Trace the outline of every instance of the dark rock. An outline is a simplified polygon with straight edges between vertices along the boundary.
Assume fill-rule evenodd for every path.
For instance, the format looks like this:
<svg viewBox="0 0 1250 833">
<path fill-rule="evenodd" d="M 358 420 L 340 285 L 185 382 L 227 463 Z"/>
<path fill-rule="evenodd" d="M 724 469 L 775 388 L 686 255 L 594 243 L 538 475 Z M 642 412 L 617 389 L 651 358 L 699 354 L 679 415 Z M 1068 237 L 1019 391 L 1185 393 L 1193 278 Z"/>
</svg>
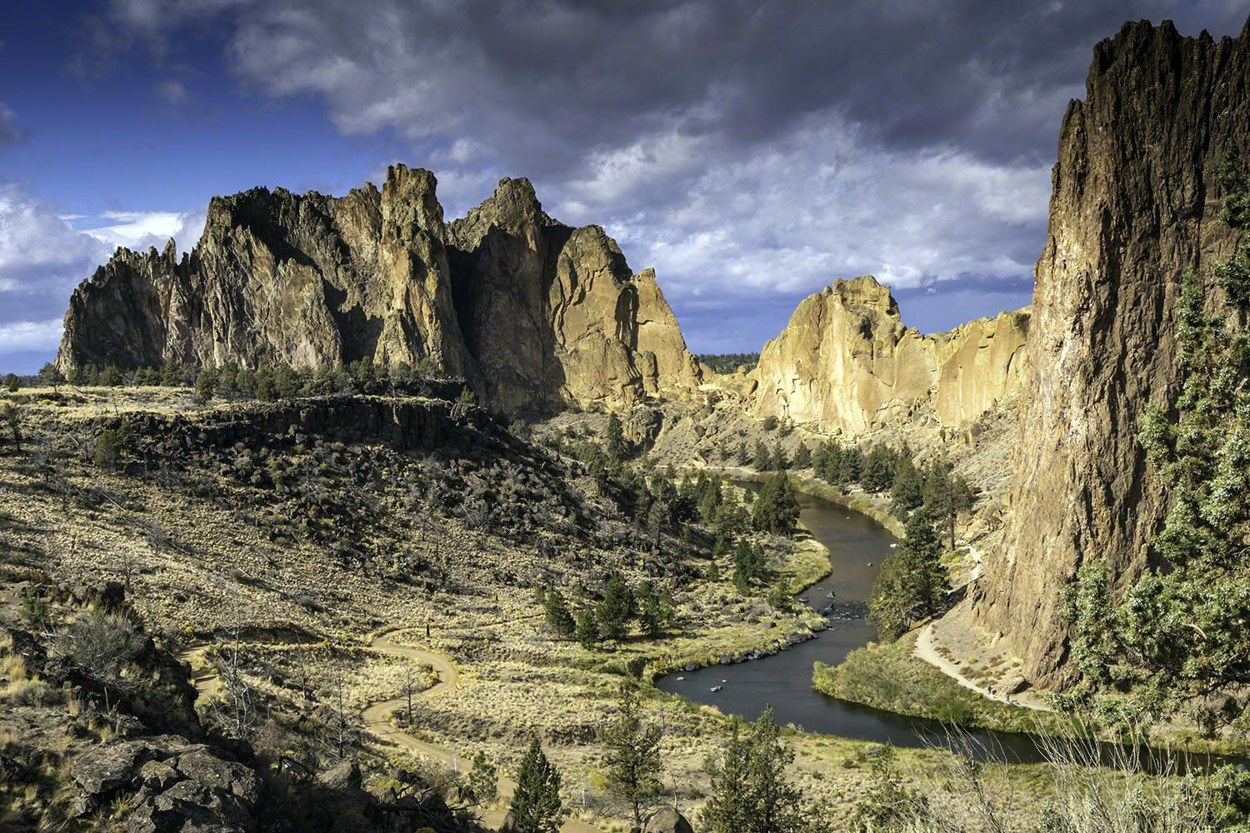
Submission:
<svg viewBox="0 0 1250 833">
<path fill-rule="evenodd" d="M 693 833 L 693 828 L 687 819 L 675 809 L 670 807 L 664 807 L 655 812 L 647 821 L 645 829 L 647 833 Z"/>
</svg>

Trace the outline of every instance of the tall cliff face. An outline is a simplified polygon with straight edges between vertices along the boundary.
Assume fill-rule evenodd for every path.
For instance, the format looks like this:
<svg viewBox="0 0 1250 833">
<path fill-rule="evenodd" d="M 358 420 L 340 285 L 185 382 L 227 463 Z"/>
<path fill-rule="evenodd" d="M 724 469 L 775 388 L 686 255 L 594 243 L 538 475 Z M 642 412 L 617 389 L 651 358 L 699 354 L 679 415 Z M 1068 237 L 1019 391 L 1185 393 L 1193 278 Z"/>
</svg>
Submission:
<svg viewBox="0 0 1250 833">
<path fill-rule="evenodd" d="M 824 430 L 856 435 L 915 416 L 927 408 L 946 426 L 959 426 L 978 417 L 1018 386 L 1027 362 L 1024 345 L 1029 317 L 1027 312 L 1005 313 L 996 318 L 977 320 L 948 333 L 924 335 L 901 324 L 899 309 L 888 288 L 868 275 L 835 284 L 801 302 L 784 331 L 764 347 L 755 376 L 758 383 L 753 405 L 759 413 L 786 417 Z"/>
<path fill-rule="evenodd" d="M 566 396 L 582 404 L 607 397 L 632 398 L 666 388 L 698 384 L 698 368 L 650 269 L 634 277 L 616 243 L 597 226 L 573 229 L 550 219 L 541 208 L 531 184 L 525 179 L 504 179 L 491 198 L 449 227 L 455 300 L 469 349 L 481 366 L 490 400 L 511 408 L 534 400 L 557 401 Z"/>
<path fill-rule="evenodd" d="M 185 364 L 264 363 L 314 367 L 366 358 L 387 365 L 430 359 L 448 373 L 468 376 L 495 408 L 629 400 L 669 387 L 697 384 L 698 370 L 651 272 L 632 277 L 616 244 L 597 227 L 573 230 L 545 216 L 527 180 L 504 180 L 491 198 L 457 222 L 445 225 L 433 173 L 394 165 L 381 192 L 370 184 L 341 198 L 258 189 L 211 201 L 204 235 L 191 253 L 176 263 L 173 250 L 140 254 L 123 250 L 73 293 L 57 364 L 64 369 L 86 363 L 154 366 L 168 360 Z"/>
<path fill-rule="evenodd" d="M 122 251 L 73 293 L 58 361 L 63 368 L 90 362 L 156 366 L 168 359 L 184 364 L 285 363 L 304 368 L 368 357 L 385 364 L 431 357 L 450 373 L 465 374 L 472 364 L 454 319 L 442 211 L 435 196 L 435 178 L 427 171 L 391 167 L 381 192 L 370 184 L 339 199 L 316 194 L 295 195 L 283 190 L 257 189 L 211 200 L 203 236 L 193 251 L 176 264 L 170 247 L 161 255 Z"/>
<path fill-rule="evenodd" d="M 1226 151 L 1250 160 L 1250 26 L 1236 39 L 1183 38 L 1172 25 L 1127 24 L 1118 35 L 1096 46 L 1084 101 L 1072 101 L 1063 121 L 1053 182 L 1048 243 L 1037 265 L 1029 352 L 1028 402 L 1019 429 L 1011 514 L 1004 547 L 986 556 L 985 577 L 973 593 L 979 622 L 1010 637 L 1035 682 L 1063 686 L 1073 678 L 1058 593 L 1083 560 L 1107 556 L 1118 581 L 1130 580 L 1147 562 L 1146 546 L 1164 516 L 1166 498 L 1146 465 L 1137 438 L 1141 413 L 1148 402 L 1171 403 L 1176 392 L 1175 311 L 1182 272 L 1191 268 L 1210 282 L 1209 265 L 1230 255 L 1237 240 L 1218 219 L 1220 201 L 1213 184 L 1215 168 Z"/>
</svg>

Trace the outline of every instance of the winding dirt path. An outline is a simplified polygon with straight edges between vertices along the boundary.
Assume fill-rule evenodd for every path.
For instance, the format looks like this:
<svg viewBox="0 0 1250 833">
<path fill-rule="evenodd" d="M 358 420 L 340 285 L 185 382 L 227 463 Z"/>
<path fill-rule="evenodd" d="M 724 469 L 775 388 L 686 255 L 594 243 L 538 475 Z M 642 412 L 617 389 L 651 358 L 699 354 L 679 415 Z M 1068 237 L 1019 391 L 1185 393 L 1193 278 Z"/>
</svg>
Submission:
<svg viewBox="0 0 1250 833">
<path fill-rule="evenodd" d="M 457 771 L 469 764 L 452 749 L 419 739 L 395 727 L 390 721 L 391 714 L 407 705 L 407 699 L 400 697 L 371 704 L 362 711 L 361 717 L 365 729 L 377 739 L 436 761 Z M 417 696 L 424 699 L 449 695 L 456 689 L 460 675 L 458 669 L 446 656 L 396 642 L 391 638 L 402 629 L 391 629 L 376 636 L 367 647 L 379 653 L 413 660 L 431 666 L 439 679 L 437 683 Z M 220 689 L 220 680 L 215 669 L 208 663 L 205 655 L 210 646 L 194 646 L 180 653 L 178 658 L 190 666 L 198 701 L 216 696 Z M 503 823 L 507 807 L 516 788 L 515 780 L 501 774 L 498 779 L 498 801 L 481 815 L 486 826 L 497 829 Z M 575 818 L 568 818 L 561 827 L 562 833 L 602 833 L 602 829 Z"/>
</svg>

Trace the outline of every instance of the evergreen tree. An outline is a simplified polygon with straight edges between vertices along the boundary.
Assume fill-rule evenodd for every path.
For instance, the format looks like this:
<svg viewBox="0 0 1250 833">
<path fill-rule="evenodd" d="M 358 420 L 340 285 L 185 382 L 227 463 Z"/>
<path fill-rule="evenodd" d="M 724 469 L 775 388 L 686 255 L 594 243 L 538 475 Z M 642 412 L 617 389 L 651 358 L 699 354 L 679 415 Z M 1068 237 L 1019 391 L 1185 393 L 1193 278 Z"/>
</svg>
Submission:
<svg viewBox="0 0 1250 833">
<path fill-rule="evenodd" d="M 536 736 L 531 742 L 518 770 L 517 783 L 511 802 L 510 813 L 517 833 L 557 833 L 566 814 L 560 795 L 560 775 L 544 754 Z"/>
<path fill-rule="evenodd" d="M 713 778 L 712 791 L 700 820 L 710 833 L 800 833 L 805 821 L 799 810 L 803 794 L 786 780 L 786 770 L 794 760 L 794 752 L 782 742 L 770 706 L 744 734 L 741 720 L 735 720 L 731 738 Z"/>
<path fill-rule="evenodd" d="M 196 400 L 202 404 L 206 404 L 213 399 L 217 389 L 218 376 L 215 370 L 211 368 L 202 368 L 197 375 L 195 385 Z"/>
<path fill-rule="evenodd" d="M 64 375 L 51 363 L 47 363 L 39 370 L 39 377 L 42 384 L 53 388 L 55 392 L 59 386 L 66 381 Z"/>
<path fill-rule="evenodd" d="M 951 464 L 945 460 L 936 460 L 928 468 L 924 475 L 923 498 L 923 506 L 948 535 L 949 548 L 954 550 L 956 545 L 955 536 L 956 525 L 959 515 L 971 510 L 975 501 L 975 492 L 961 476 L 954 473 Z"/>
<path fill-rule="evenodd" d="M 667 588 L 657 590 L 652 581 L 645 581 L 640 585 L 637 601 L 639 622 L 645 634 L 650 637 L 655 638 L 663 635 L 672 618 L 673 606 L 671 594 Z"/>
<path fill-rule="evenodd" d="M 740 539 L 735 549 L 732 578 L 736 590 L 743 596 L 750 594 L 751 583 L 760 577 L 764 569 L 764 555 L 763 548 L 745 539 Z"/>
<path fill-rule="evenodd" d="M 779 444 L 774 447 L 771 457 L 772 468 L 777 471 L 786 471 L 792 466 L 783 447 Z"/>
<path fill-rule="evenodd" d="M 739 444 L 735 454 L 735 459 L 739 466 L 743 466 L 750 465 L 752 458 L 745 442 Z"/>
<path fill-rule="evenodd" d="M 869 605 L 869 621 L 877 626 L 882 640 L 890 641 L 904 633 L 916 622 L 940 611 L 950 590 L 949 574 L 941 562 L 942 547 L 930 516 L 922 510 L 912 514 L 905 527 L 906 536 L 897 550 L 886 557 L 873 588 Z"/>
<path fill-rule="evenodd" d="M 895 453 L 887 446 L 880 444 L 875 444 L 867 455 L 861 480 L 861 484 L 865 491 L 878 493 L 890 488 L 895 481 L 897 462 Z"/>
<path fill-rule="evenodd" d="M 909 453 L 897 460 L 891 495 L 891 509 L 899 518 L 906 518 L 908 513 L 922 505 L 924 496 L 924 478 L 912 461 Z"/>
<path fill-rule="evenodd" d="M 766 445 L 761 441 L 757 441 L 753 458 L 752 466 L 759 472 L 766 472 L 772 470 L 773 466 L 772 457 Z"/>
<path fill-rule="evenodd" d="M 635 828 L 642 829 L 642 810 L 647 800 L 658 794 L 660 787 L 659 776 L 662 766 L 659 746 L 662 734 L 659 726 L 644 724 L 636 684 L 631 681 L 622 682 L 617 718 L 600 734 L 604 748 L 604 767 L 609 790 L 630 805 Z"/>
<path fill-rule="evenodd" d="M 597 606 L 597 617 L 602 638 L 620 641 L 628 635 L 629 624 L 636 611 L 634 595 L 621 572 L 614 571 L 609 578 L 603 597 Z"/>
<path fill-rule="evenodd" d="M 837 482 L 846 483 L 860 483 L 865 462 L 863 452 L 858 447 L 851 447 L 844 450 L 839 459 L 840 468 Z"/>
<path fill-rule="evenodd" d="M 615 464 L 625 459 L 627 451 L 627 445 L 624 435 L 621 421 L 617 414 L 613 413 L 609 415 L 605 433 L 605 451 L 609 459 Z"/>
<path fill-rule="evenodd" d="M 6 389 L 11 393 L 15 393 L 20 389 L 21 383 L 19 377 L 13 373 L 7 373 L 3 379 L 3 383 Z"/>
<path fill-rule="evenodd" d="M 558 588 L 552 588 L 546 595 L 543 605 L 545 621 L 550 629 L 558 636 L 566 638 L 574 635 L 576 624 L 569 610 L 563 595 Z"/>
<path fill-rule="evenodd" d="M 795 454 L 792 464 L 792 467 L 796 469 L 804 469 L 813 465 L 813 454 L 811 450 L 804 442 L 800 442 Z"/>
<path fill-rule="evenodd" d="M 1223 707 L 1211 707 L 1212 695 L 1250 684 L 1250 595 L 1246 569 L 1246 543 L 1250 536 L 1250 325 L 1250 245 L 1242 244 L 1229 260 L 1213 267 L 1213 276 L 1225 295 L 1223 307 L 1212 312 L 1202 281 L 1191 271 L 1183 276 L 1177 312 L 1176 337 L 1181 386 L 1177 400 L 1168 407 L 1153 403 L 1145 409 L 1140 438 L 1149 464 L 1172 498 L 1170 512 L 1151 543 L 1149 564 L 1132 585 L 1113 595 L 1105 560 L 1084 565 L 1065 596 L 1065 609 L 1072 626 L 1072 655 L 1090 685 L 1113 685 L 1129 692 L 1157 716 L 1168 716 L 1184 705 L 1206 733 L 1214 734 L 1223 724 L 1246 725 L 1245 702 L 1225 697 Z M 1225 161 L 1220 173 L 1225 222 L 1235 226 L 1250 219 L 1250 178 L 1236 161 Z"/>
<path fill-rule="evenodd" d="M 800 510 L 797 493 L 786 474 L 782 471 L 769 479 L 760 491 L 752 512 L 752 523 L 757 530 L 778 534 L 791 534 L 800 514 Z"/>
<path fill-rule="evenodd" d="M 588 606 L 581 609 L 577 615 L 575 623 L 574 638 L 585 650 L 593 650 L 599 643 L 599 624 L 593 608 Z"/>
</svg>

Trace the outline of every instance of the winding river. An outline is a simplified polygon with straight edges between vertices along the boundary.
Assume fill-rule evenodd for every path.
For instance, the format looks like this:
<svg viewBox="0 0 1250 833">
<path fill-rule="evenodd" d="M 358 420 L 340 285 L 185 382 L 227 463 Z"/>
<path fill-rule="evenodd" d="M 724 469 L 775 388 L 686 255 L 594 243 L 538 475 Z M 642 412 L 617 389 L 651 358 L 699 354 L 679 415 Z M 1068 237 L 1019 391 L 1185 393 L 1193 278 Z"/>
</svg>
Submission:
<svg viewBox="0 0 1250 833">
<path fill-rule="evenodd" d="M 778 724 L 793 724 L 810 731 L 913 748 L 941 741 L 945 734 L 941 724 L 866 707 L 824 695 L 812 687 L 813 663 L 838 664 L 852 651 L 875 639 L 876 629 L 865 620 L 867 600 L 881 563 L 897 539 L 873 519 L 822 498 L 800 494 L 801 522 L 830 552 L 831 576 L 800 595 L 799 599 L 818 610 L 834 604 L 829 614 L 830 628 L 814 638 L 775 655 L 745 662 L 671 674 L 656 682 L 659 688 L 752 720 L 771 704 Z M 1028 762 L 1042 759 L 1033 739 L 1026 735 L 972 731 L 972 735 L 992 758 Z M 756 488 L 755 484 L 741 483 L 745 487 Z"/>
</svg>

